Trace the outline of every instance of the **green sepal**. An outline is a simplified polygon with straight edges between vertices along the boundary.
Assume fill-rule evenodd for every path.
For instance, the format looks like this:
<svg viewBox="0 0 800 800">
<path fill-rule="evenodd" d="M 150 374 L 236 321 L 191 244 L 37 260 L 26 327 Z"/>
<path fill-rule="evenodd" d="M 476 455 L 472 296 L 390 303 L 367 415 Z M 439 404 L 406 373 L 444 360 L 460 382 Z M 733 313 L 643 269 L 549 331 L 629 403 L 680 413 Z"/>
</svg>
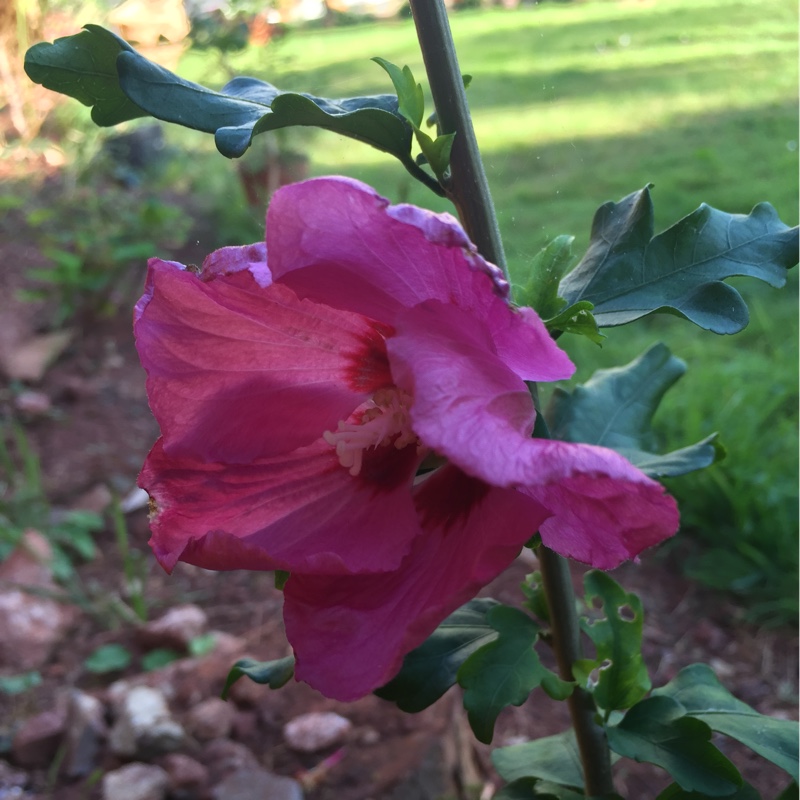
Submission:
<svg viewBox="0 0 800 800">
<path fill-rule="evenodd" d="M 557 388 L 554 392 L 546 414 L 552 438 L 607 447 L 620 453 L 651 477 L 674 477 L 709 466 L 724 457 L 725 451 L 714 434 L 693 445 L 662 455 L 653 453 L 656 443 L 652 427 L 652 419 L 666 391 L 679 380 L 686 370 L 685 363 L 671 354 L 665 345 L 657 343 L 636 359 L 623 367 L 597 371 L 586 383 L 570 392 Z"/>
<path fill-rule="evenodd" d="M 670 683 L 654 691 L 652 695 L 668 697 L 680 703 L 688 715 L 703 721 L 714 731 L 730 736 L 789 773 L 794 779 L 798 780 L 798 722 L 773 718 L 762 715 L 732 695 L 719 681 L 711 668 L 704 664 L 694 664 L 683 668 Z"/>
<path fill-rule="evenodd" d="M 609 715 L 611 711 L 629 708 L 646 695 L 652 685 L 641 652 L 642 641 L 643 613 L 641 601 L 635 594 L 626 592 L 608 574 L 595 570 L 586 573 L 584 580 L 587 606 L 591 607 L 594 597 L 601 601 L 604 618 L 593 621 L 581 618 L 581 627 L 595 645 L 596 659 L 581 659 L 573 664 L 573 673 L 578 684 L 592 693 L 597 704 Z"/>
<path fill-rule="evenodd" d="M 724 213 L 704 204 L 666 230 L 654 237 L 654 217 L 650 190 L 648 186 L 616 203 L 606 203 L 595 213 L 589 247 L 581 262 L 560 282 L 559 293 L 569 304 L 586 299 L 594 304 L 594 318 L 601 327 L 625 324 L 652 313 L 668 313 L 684 318 L 707 330 L 722 334 L 736 333 L 747 325 L 749 317 L 747 307 L 739 293 L 722 281 L 733 276 L 755 277 L 775 287 L 784 286 L 787 270 L 798 263 L 798 229 L 786 226 L 769 203 L 759 203 L 749 215 Z"/>
<path fill-rule="evenodd" d="M 535 778 L 545 780 L 578 791 L 583 790 L 583 774 L 580 755 L 574 732 L 570 730 L 557 735 L 541 738 L 530 742 L 497 749 L 492 752 L 491 759 L 495 768 L 502 778 L 510 783 L 526 778 Z"/>
<path fill-rule="evenodd" d="M 492 598 L 475 598 L 446 618 L 423 644 L 411 651 L 405 656 L 401 670 L 394 679 L 374 692 L 379 697 L 396 703 L 401 710 L 410 713 L 416 713 L 433 704 L 456 682 L 458 670 L 472 653 L 498 637 L 498 633 L 487 621 L 487 613 L 498 604 Z"/>
<path fill-rule="evenodd" d="M 641 701 L 630 709 L 619 724 L 606 727 L 609 747 L 620 755 L 642 762 L 652 763 L 666 770 L 685 791 L 697 791 L 712 797 L 730 796 L 742 785 L 743 781 L 736 768 L 711 742 L 711 728 L 699 719 L 688 716 L 680 703 L 667 696 L 654 696 Z"/>
<path fill-rule="evenodd" d="M 458 683 L 464 690 L 463 699 L 470 725 L 477 739 L 486 744 L 491 742 L 497 717 L 505 707 L 522 705 L 533 689 L 540 686 L 554 699 L 565 699 L 573 691 L 573 684 L 562 680 L 543 665 L 533 647 L 538 638 L 540 627 L 533 619 L 519 609 L 498 604 L 490 610 L 486 617 L 487 621 L 499 634 L 496 640 L 486 644 L 471 655 L 458 670 Z"/>
<path fill-rule="evenodd" d="M 295 659 L 293 655 L 272 661 L 262 662 L 245 658 L 236 662 L 229 672 L 221 695 L 222 699 L 226 699 L 230 689 L 241 677 L 245 676 L 256 683 L 269 685 L 270 689 L 278 689 L 285 685 L 294 675 Z"/>
<path fill-rule="evenodd" d="M 687 791 L 681 788 L 679 784 L 673 783 L 658 795 L 657 800 L 705 800 L 710 796 L 702 793 L 691 791 Z M 751 784 L 745 782 L 734 793 L 725 796 L 726 800 L 761 800 L 761 796 Z"/>
</svg>

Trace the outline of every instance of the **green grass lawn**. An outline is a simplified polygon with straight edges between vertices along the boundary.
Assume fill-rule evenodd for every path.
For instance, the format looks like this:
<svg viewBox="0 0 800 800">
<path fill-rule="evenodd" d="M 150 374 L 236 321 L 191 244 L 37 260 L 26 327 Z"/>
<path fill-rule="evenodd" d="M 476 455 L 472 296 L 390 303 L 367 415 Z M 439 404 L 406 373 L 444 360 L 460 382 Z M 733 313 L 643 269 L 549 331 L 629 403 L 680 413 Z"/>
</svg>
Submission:
<svg viewBox="0 0 800 800">
<path fill-rule="evenodd" d="M 748 212 L 755 203 L 769 199 L 787 224 L 798 223 L 797 7 L 795 1 L 658 0 L 638 3 L 592 0 L 584 3 L 546 3 L 513 11 L 469 11 L 452 16 L 462 71 L 474 75 L 468 94 L 499 216 L 513 277 L 520 279 L 533 255 L 555 234 L 574 234 L 576 255 L 586 246 L 593 210 L 652 181 L 659 230 L 706 202 L 728 212 Z M 673 318 L 657 318 L 610 332 L 602 350 L 584 340 L 561 339 L 580 365 L 580 380 L 599 367 L 626 362 L 660 339 L 689 364 L 689 372 L 665 403 L 658 421 L 667 448 L 679 447 L 719 429 L 730 451 L 727 461 L 701 475 L 674 482 L 688 528 L 710 548 L 692 561 L 695 574 L 754 598 L 757 616 L 779 620 L 790 618 L 797 606 L 797 276 L 780 292 L 748 280 L 737 283 L 751 303 L 752 321 L 745 333 L 733 339 L 708 334 Z M 277 46 L 248 50 L 231 61 L 237 72 L 267 79 L 282 88 L 332 97 L 392 91 L 386 74 L 368 58 L 378 55 L 411 66 L 420 82 L 427 86 L 411 20 L 293 32 Z M 413 181 L 391 157 L 331 134 L 300 132 L 286 137 L 311 155 L 313 174 L 345 173 L 368 182 L 390 197 L 445 211 L 450 206 Z M 189 53 L 181 67 L 182 75 L 218 87 L 226 78 L 199 54 Z"/>
</svg>

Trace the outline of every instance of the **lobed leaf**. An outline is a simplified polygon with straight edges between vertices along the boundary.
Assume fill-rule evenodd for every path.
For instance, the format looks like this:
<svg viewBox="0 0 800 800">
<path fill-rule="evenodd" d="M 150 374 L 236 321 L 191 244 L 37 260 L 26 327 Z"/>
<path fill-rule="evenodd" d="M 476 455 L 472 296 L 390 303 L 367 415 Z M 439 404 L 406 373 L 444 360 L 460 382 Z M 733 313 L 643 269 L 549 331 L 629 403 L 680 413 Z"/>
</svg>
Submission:
<svg viewBox="0 0 800 800">
<path fill-rule="evenodd" d="M 540 628 L 534 620 L 519 609 L 498 604 L 488 612 L 486 620 L 498 633 L 498 637 L 475 652 L 464 662 L 458 672 L 458 683 L 464 690 L 464 705 L 468 712 L 469 723 L 477 739 L 487 744 L 491 742 L 497 717 L 506 706 L 523 704 L 533 689 L 540 685 L 552 696 L 563 699 L 571 694 L 572 684 L 562 681 L 541 663 L 533 646 L 537 640 Z"/>
<path fill-rule="evenodd" d="M 710 741 L 712 729 L 698 719 L 688 716 L 680 703 L 666 696 L 655 696 L 643 700 L 631 708 L 619 724 L 606 729 L 609 745 L 618 754 L 638 761 L 652 763 L 666 770 L 683 790 L 700 792 L 712 797 L 731 796 L 742 784 L 742 779 L 735 767 Z"/>
<path fill-rule="evenodd" d="M 24 68 L 29 78 L 51 90 L 73 97 L 85 105 L 93 107 L 91 115 L 94 122 L 101 126 L 110 126 L 139 117 L 147 116 L 148 112 L 136 105 L 121 89 L 116 66 L 118 55 L 123 52 L 134 52 L 133 48 L 115 34 L 96 25 L 87 25 L 83 31 L 75 35 L 56 39 L 53 43 L 39 43 L 30 48 L 25 55 Z"/>
<path fill-rule="evenodd" d="M 688 715 L 703 721 L 713 730 L 736 739 L 760 755 L 788 772 L 794 779 L 798 780 L 798 726 L 796 722 L 764 716 L 733 696 L 719 681 L 711 668 L 704 664 L 695 664 L 684 668 L 671 682 L 653 692 L 654 696 L 668 697 L 680 703 Z"/>
<path fill-rule="evenodd" d="M 585 574 L 584 581 L 588 606 L 594 597 L 601 600 L 605 618 L 592 622 L 581 618 L 581 627 L 594 643 L 596 651 L 596 658 L 579 660 L 572 666 L 577 683 L 592 693 L 597 704 L 608 713 L 615 710 L 629 708 L 647 694 L 651 685 L 646 666 L 641 653 L 643 620 L 643 611 L 640 599 L 634 594 L 625 592 L 609 575 L 593 569 Z"/>
<path fill-rule="evenodd" d="M 553 438 L 608 447 L 620 453 L 651 477 L 673 477 L 707 467 L 724 456 L 724 450 L 714 434 L 695 444 L 664 455 L 658 455 L 651 452 L 655 445 L 655 437 L 652 431 L 652 419 L 665 393 L 685 373 L 685 363 L 671 354 L 665 345 L 658 343 L 632 362 L 622 367 L 598 371 L 583 385 L 570 392 L 559 388 L 553 394 L 547 416 Z"/>
<path fill-rule="evenodd" d="M 234 683 L 244 676 L 259 684 L 267 684 L 272 689 L 279 689 L 294 676 L 295 656 L 288 656 L 283 658 L 266 662 L 261 662 L 251 659 L 241 659 L 235 663 L 229 672 L 221 695 L 222 699 L 226 699 L 229 692 Z"/>
<path fill-rule="evenodd" d="M 284 92 L 271 84 L 248 77 L 236 77 L 217 92 L 184 79 L 145 58 L 119 37 L 97 25 L 88 25 L 82 33 L 33 46 L 26 54 L 25 67 L 30 78 L 48 88 L 68 95 L 93 108 L 92 117 L 97 124 L 106 126 L 146 115 L 212 134 L 220 152 L 230 158 L 240 157 L 248 148 L 254 136 L 267 131 L 295 125 L 318 127 L 356 139 L 397 157 L 413 175 L 441 193 L 439 185 L 411 159 L 412 127 L 400 111 L 397 97 L 389 94 L 338 99 L 321 98 L 310 94 Z"/>
<path fill-rule="evenodd" d="M 653 209 L 649 186 L 624 198 L 619 203 L 607 202 L 594 215 L 589 248 L 580 263 L 560 282 L 559 293 L 569 304 L 585 299 L 593 303 L 595 319 L 601 327 L 621 325 L 655 312 L 675 314 L 715 333 L 733 334 L 744 328 L 749 320 L 747 308 L 739 292 L 722 281 L 732 276 L 748 276 L 758 278 L 777 288 L 785 284 L 786 270 L 796 265 L 798 252 L 798 229 L 786 226 L 769 203 L 757 204 L 749 215 L 729 214 L 703 205 L 654 238 Z"/>
<path fill-rule="evenodd" d="M 455 683 L 459 667 L 478 649 L 497 638 L 498 633 L 487 621 L 487 613 L 498 604 L 492 598 L 475 598 L 446 618 L 424 643 L 406 655 L 401 670 L 393 680 L 375 691 L 376 696 L 395 702 L 400 709 L 406 712 L 415 713 L 433 704 Z"/>
<path fill-rule="evenodd" d="M 510 783 L 526 778 L 536 778 L 579 791 L 583 790 L 583 776 L 580 755 L 574 732 L 570 730 L 556 735 L 517 745 L 497 749 L 492 752 L 491 758 L 495 768 L 502 778 Z"/>
</svg>

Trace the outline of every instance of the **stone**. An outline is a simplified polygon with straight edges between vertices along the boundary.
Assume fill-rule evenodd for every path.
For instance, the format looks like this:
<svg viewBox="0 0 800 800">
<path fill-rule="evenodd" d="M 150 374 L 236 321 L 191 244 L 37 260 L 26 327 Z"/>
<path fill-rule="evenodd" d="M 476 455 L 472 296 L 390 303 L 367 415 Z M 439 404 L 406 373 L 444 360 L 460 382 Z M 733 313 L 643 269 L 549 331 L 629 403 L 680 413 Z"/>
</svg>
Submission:
<svg viewBox="0 0 800 800">
<path fill-rule="evenodd" d="M 71 329 L 36 335 L 16 344 L 14 348 L 4 352 L 0 358 L 0 367 L 10 379 L 23 381 L 38 382 L 43 378 L 47 369 L 63 352 L 71 342 L 73 335 Z"/>
<path fill-rule="evenodd" d="M 352 724 L 349 720 L 333 712 L 309 712 L 293 719 L 283 727 L 283 736 L 288 746 L 296 751 L 310 753 L 325 749 L 341 742 L 351 730 Z"/>
<path fill-rule="evenodd" d="M 64 764 L 64 773 L 71 778 L 84 777 L 92 772 L 97 765 L 101 746 L 107 735 L 104 706 L 98 698 L 75 689 L 70 695 L 67 715 L 66 734 L 67 751 Z"/>
<path fill-rule="evenodd" d="M 49 766 L 56 754 L 65 731 L 65 714 L 58 711 L 46 711 L 30 718 L 24 722 L 13 738 L 12 747 L 13 760 L 20 766 L 26 768 L 43 768 Z"/>
<path fill-rule="evenodd" d="M 117 755 L 125 757 L 134 757 L 146 760 L 178 749 L 185 742 L 185 732 L 182 726 L 172 717 L 163 694 L 156 689 L 145 686 L 135 686 L 125 693 L 117 701 L 116 707 L 117 717 L 111 732 L 109 740 L 111 750 Z"/>
<path fill-rule="evenodd" d="M 208 768 L 212 784 L 218 783 L 228 776 L 244 768 L 258 767 L 258 762 L 252 751 L 243 744 L 225 739 L 217 739 L 206 745 L 201 752 L 201 760 Z"/>
<path fill-rule="evenodd" d="M 14 405 L 19 411 L 32 417 L 38 417 L 47 414 L 51 409 L 52 405 L 49 396 L 43 392 L 31 390 L 24 390 L 14 397 Z"/>
<path fill-rule="evenodd" d="M 231 730 L 231 734 L 233 738 L 240 741 L 249 739 L 257 734 L 258 728 L 258 716 L 256 712 L 252 710 L 237 710 L 234 716 Z"/>
<path fill-rule="evenodd" d="M 163 768 L 155 765 L 134 762 L 112 771 L 106 773 L 102 782 L 102 800 L 162 800 L 166 797 L 169 785 L 169 776 Z"/>
<path fill-rule="evenodd" d="M 12 800 L 12 798 L 20 798 L 20 800 L 26 797 L 25 789 L 29 782 L 29 778 L 26 772 L 14 768 L 6 761 L 0 759 L 0 797 L 3 800 Z M 7 793 L 5 796 L 3 792 Z"/>
<path fill-rule="evenodd" d="M 303 800 L 304 795 L 301 785 L 296 781 L 290 778 L 275 775 L 261 768 L 242 768 L 233 773 L 213 788 L 211 795 L 213 800 L 273 800 Z"/>
<path fill-rule="evenodd" d="M 208 769 L 202 764 L 193 758 L 181 753 L 170 753 L 162 759 L 161 764 L 168 774 L 169 778 L 169 793 L 171 800 L 193 800 L 202 796 L 209 784 L 210 778 Z"/>
<path fill-rule="evenodd" d="M 113 496 L 108 486 L 104 484 L 97 484 L 78 497 L 72 505 L 72 508 L 76 510 L 87 511 L 95 514 L 102 515 L 111 505 L 113 501 Z"/>
<path fill-rule="evenodd" d="M 229 736 L 236 711 L 235 706 L 217 697 L 210 697 L 191 708 L 186 717 L 185 721 L 188 732 L 200 741 L 208 741 Z"/>
<path fill-rule="evenodd" d="M 137 637 L 144 646 L 150 648 L 160 647 L 173 649 L 182 652 L 187 651 L 190 641 L 205 632 L 208 624 L 208 617 L 200 607 L 190 604 L 174 606 L 162 616 L 142 626 L 137 632 Z"/>
<path fill-rule="evenodd" d="M 56 646 L 64 637 L 77 618 L 78 609 L 71 605 L 59 603 L 44 594 L 58 591 L 51 575 L 52 550 L 46 538 L 37 531 L 27 530 L 13 552 L 0 567 L 0 668 L 21 672 L 38 669 L 47 661 Z M 32 591 L 24 591 L 29 587 Z"/>
</svg>

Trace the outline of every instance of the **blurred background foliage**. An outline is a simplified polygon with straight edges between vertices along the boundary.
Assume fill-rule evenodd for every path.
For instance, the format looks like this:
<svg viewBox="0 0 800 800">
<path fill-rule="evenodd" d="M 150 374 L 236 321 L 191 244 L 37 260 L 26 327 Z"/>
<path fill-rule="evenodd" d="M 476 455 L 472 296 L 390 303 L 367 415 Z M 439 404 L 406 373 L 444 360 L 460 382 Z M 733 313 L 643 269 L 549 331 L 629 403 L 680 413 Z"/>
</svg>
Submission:
<svg viewBox="0 0 800 800">
<path fill-rule="evenodd" d="M 576 258 L 585 248 L 595 208 L 653 181 L 657 229 L 661 230 L 705 202 L 728 212 L 748 212 L 758 201 L 769 200 L 789 225 L 798 221 L 797 4 L 792 0 L 587 0 L 487 7 L 468 2 L 451 17 L 462 70 L 474 77 L 468 91 L 515 281 L 523 282 L 527 263 L 546 242 L 562 232 L 575 235 Z M 37 115 L 24 107 L 23 129 L 7 135 L 2 158 L 13 160 L 22 147 L 57 161 L 60 200 L 47 193 L 31 200 L 24 183 L 9 180 L 0 191 L 0 207 L 22 215 L 22 225 L 37 226 L 45 215 L 52 270 L 31 290 L 55 292 L 61 322 L 80 312 L 121 309 L 131 293 L 114 291 L 140 268 L 144 250 L 169 258 L 190 239 L 202 251 L 262 237 L 265 200 L 279 183 L 309 175 L 344 173 L 372 184 L 394 201 L 408 201 L 437 210 L 453 210 L 411 179 L 390 157 L 328 133 L 295 129 L 260 139 L 238 164 L 216 154 L 211 137 L 177 128 L 155 129 L 146 123 L 128 124 L 124 130 L 97 131 L 87 110 L 70 101 Z M 689 364 L 689 373 L 666 398 L 656 421 L 666 451 L 720 431 L 729 457 L 706 472 L 670 482 L 683 510 L 683 535 L 671 546 L 688 575 L 743 597 L 749 617 L 777 625 L 797 617 L 798 399 L 797 274 L 781 292 L 746 280 L 737 283 L 751 307 L 751 325 L 733 340 L 703 332 L 671 317 L 654 317 L 632 327 L 608 331 L 603 348 L 567 335 L 559 341 L 579 363 L 578 382 L 597 369 L 625 363 L 660 339 Z M 404 9 L 382 21 L 362 16 L 364 3 L 317 3 L 323 14 L 303 23 L 287 12 L 303 3 L 242 3 L 193 5 L 187 14 L 190 30 L 171 66 L 184 77 L 218 88 L 234 74 L 253 75 L 285 89 L 332 97 L 391 92 L 387 75 L 369 59 L 377 54 L 424 76 L 413 25 Z M 22 53 L 29 41 L 72 33 L 85 21 L 104 23 L 112 3 L 15 0 L 13 25 L 4 24 L 6 53 Z M 119 149 L 119 135 L 142 138 L 140 159 Z M 4 72 L 5 114 L 16 115 Z M 84 214 L 73 213 L 79 196 Z"/>
</svg>

